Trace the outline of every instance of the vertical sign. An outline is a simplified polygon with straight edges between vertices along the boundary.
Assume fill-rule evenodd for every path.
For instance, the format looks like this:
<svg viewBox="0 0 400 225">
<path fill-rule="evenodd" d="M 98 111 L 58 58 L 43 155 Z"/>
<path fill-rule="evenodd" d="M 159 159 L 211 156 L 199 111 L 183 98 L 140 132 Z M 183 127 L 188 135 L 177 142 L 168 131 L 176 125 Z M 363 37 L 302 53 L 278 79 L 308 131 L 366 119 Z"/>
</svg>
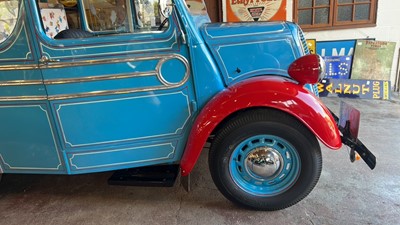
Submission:
<svg viewBox="0 0 400 225">
<path fill-rule="evenodd" d="M 225 0 L 225 6 L 226 18 L 227 22 L 250 21 L 261 21 L 282 20 L 286 20 L 286 0 Z"/>
<path fill-rule="evenodd" d="M 316 54 L 316 39 L 308 39 L 306 40 L 307 44 L 308 49 L 309 47 L 310 54 Z"/>
</svg>

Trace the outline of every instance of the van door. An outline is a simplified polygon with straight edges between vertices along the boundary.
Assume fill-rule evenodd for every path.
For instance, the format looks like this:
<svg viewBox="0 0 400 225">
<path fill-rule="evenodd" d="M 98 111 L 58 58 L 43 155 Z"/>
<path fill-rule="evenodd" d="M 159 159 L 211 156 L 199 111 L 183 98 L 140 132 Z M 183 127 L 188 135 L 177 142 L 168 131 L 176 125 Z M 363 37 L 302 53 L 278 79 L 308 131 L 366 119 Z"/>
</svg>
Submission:
<svg viewBox="0 0 400 225">
<path fill-rule="evenodd" d="M 46 94 L 41 73 L 38 67 L 38 59 L 31 36 L 29 34 L 30 30 L 29 21 L 26 16 L 24 2 L 20 0 L 5 0 L 0 2 L 0 173 L 65 173 L 62 159 L 62 155 L 58 148 Z"/>
<path fill-rule="evenodd" d="M 190 104 L 194 96 L 187 47 L 181 40 L 178 20 L 173 14 L 168 20 L 159 14 L 156 0 L 143 1 L 139 0 L 83 0 L 75 6 L 67 9 L 60 5 L 41 4 L 32 6 L 36 24 L 40 24 L 35 31 L 38 38 L 41 57 L 41 67 L 45 85 L 62 148 L 67 158 L 67 168 L 70 173 L 78 173 L 109 170 L 178 161 L 182 152 L 186 132 L 193 113 Z M 52 19 L 52 15 L 66 30 L 62 31 L 45 25 L 46 20 Z M 45 33 L 53 29 L 55 33 Z"/>
</svg>

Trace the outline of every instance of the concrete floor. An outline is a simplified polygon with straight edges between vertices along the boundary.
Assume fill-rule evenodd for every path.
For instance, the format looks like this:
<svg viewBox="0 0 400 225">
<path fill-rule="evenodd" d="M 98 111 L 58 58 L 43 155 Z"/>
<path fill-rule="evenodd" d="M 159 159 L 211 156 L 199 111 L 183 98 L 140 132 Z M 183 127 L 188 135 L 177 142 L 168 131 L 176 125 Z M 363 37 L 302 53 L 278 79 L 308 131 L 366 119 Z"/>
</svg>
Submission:
<svg viewBox="0 0 400 225">
<path fill-rule="evenodd" d="M 4 175 L 0 188 L 0 224 L 14 225 L 29 224 L 54 224 L 58 225 L 71 224 L 166 224 L 170 225 L 179 224 L 290 224 L 336 224 L 386 224 L 400 224 L 400 102 L 397 95 L 394 101 L 383 101 L 343 99 L 357 108 L 362 112 L 360 138 L 377 157 L 377 168 L 372 171 L 361 161 L 351 164 L 348 158 L 347 150 L 335 151 L 322 147 L 324 165 L 320 181 L 310 195 L 299 203 L 287 209 L 273 212 L 261 212 L 242 209 L 232 204 L 221 195 L 212 182 L 207 165 L 207 151 L 204 151 L 192 175 L 192 191 L 187 193 L 181 185 L 170 188 L 155 188 L 108 186 L 106 182 L 111 173 L 104 173 L 74 176 L 32 175 Z M 339 98 L 324 98 L 323 101 L 336 113 L 339 109 Z"/>
</svg>

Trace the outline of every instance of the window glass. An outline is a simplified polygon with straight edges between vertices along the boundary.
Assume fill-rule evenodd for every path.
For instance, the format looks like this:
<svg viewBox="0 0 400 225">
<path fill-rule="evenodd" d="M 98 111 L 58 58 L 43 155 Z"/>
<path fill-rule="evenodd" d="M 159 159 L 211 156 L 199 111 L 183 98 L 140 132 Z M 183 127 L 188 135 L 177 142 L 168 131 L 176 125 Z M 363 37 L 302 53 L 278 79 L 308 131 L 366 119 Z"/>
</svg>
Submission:
<svg viewBox="0 0 400 225">
<path fill-rule="evenodd" d="M 353 3 L 353 0 L 338 0 L 339 5 L 340 4 L 349 3 Z"/>
<path fill-rule="evenodd" d="M 300 11 L 299 12 L 299 18 L 298 22 L 300 25 L 305 24 L 311 24 L 312 22 L 312 10 L 302 10 Z"/>
<path fill-rule="evenodd" d="M 131 6 L 129 1 L 125 0 L 83 0 L 84 10 L 86 17 L 87 29 L 91 31 L 97 31 L 104 32 L 109 31 L 128 32 L 133 30 L 131 12 Z"/>
<path fill-rule="evenodd" d="M 15 28 L 18 16 L 19 8 L 19 1 L 17 0 L 0 0 L 0 43 L 4 42 L 11 34 Z"/>
<path fill-rule="evenodd" d="M 316 6 L 325 6 L 330 4 L 330 1 L 328 0 L 316 0 L 315 3 Z"/>
<path fill-rule="evenodd" d="M 137 23 L 137 27 L 142 29 L 148 30 L 152 30 L 157 29 L 160 25 L 165 19 L 161 14 L 160 12 L 159 1 L 157 0 L 135 0 L 136 17 Z"/>
<path fill-rule="evenodd" d="M 293 1 L 294 14 L 293 14 L 294 22 L 297 22 L 303 30 L 308 31 L 315 30 L 338 29 L 360 27 L 370 27 L 376 25 L 377 9 L 378 0 L 309 0 L 311 1 L 303 0 Z"/>
<path fill-rule="evenodd" d="M 316 11 L 315 16 L 315 23 L 318 24 L 328 24 L 329 20 L 329 8 L 319 8 L 314 11 Z"/>
<path fill-rule="evenodd" d="M 353 10 L 351 9 L 354 7 L 350 6 L 339 6 L 338 9 L 338 21 L 351 21 L 352 19 Z"/>
<path fill-rule="evenodd" d="M 367 20 L 369 19 L 370 11 L 370 5 L 368 4 L 360 4 L 355 6 L 355 20 Z"/>
<path fill-rule="evenodd" d="M 98 33 L 121 33 L 132 32 L 153 31 L 157 31 L 161 24 L 166 19 L 160 15 L 159 5 L 158 0 L 83 0 L 84 9 L 87 26 L 87 30 Z M 162 29 L 166 29 L 167 25 L 165 23 Z"/>
<path fill-rule="evenodd" d="M 186 0 L 185 2 L 187 7 L 189 11 L 192 15 L 205 15 L 207 14 L 207 10 L 205 2 L 202 0 Z"/>
<path fill-rule="evenodd" d="M 312 0 L 299 0 L 299 8 L 305 8 L 312 7 Z"/>
</svg>

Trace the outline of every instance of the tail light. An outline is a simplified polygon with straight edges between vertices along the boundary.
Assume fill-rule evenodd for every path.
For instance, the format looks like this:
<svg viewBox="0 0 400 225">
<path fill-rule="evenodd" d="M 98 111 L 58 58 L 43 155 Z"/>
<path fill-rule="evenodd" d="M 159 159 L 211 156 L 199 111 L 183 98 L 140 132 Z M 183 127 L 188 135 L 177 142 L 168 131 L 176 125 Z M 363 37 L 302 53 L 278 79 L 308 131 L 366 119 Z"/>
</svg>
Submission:
<svg viewBox="0 0 400 225">
<path fill-rule="evenodd" d="M 321 56 L 314 54 L 309 54 L 311 55 L 306 55 L 301 57 L 296 60 L 289 66 L 288 70 L 288 74 L 294 79 L 299 82 L 299 84 L 303 85 L 308 83 L 312 84 L 316 83 L 325 76 L 325 63 Z"/>
</svg>

